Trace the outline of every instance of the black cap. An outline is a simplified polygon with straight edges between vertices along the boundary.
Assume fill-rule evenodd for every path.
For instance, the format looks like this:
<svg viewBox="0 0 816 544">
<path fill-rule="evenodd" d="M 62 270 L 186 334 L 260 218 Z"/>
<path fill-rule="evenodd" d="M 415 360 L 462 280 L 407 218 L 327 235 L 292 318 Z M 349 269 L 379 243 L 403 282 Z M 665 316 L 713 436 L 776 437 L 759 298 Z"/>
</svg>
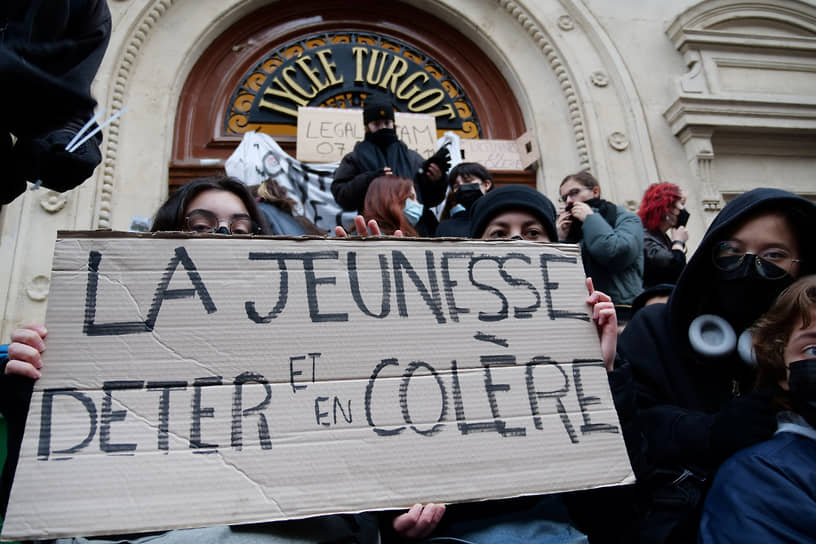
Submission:
<svg viewBox="0 0 816 544">
<path fill-rule="evenodd" d="M 363 116 L 364 124 L 379 120 L 394 120 L 394 108 L 392 102 L 388 99 L 384 97 L 368 97 L 363 111 Z"/>
<path fill-rule="evenodd" d="M 471 225 L 470 236 L 475 239 L 480 238 L 489 223 L 496 215 L 509 210 L 520 210 L 527 211 L 540 220 L 552 242 L 558 241 L 555 225 L 555 207 L 547 197 L 536 190 L 524 185 L 507 185 L 495 189 L 487 193 L 476 201 L 471 212 Z"/>
</svg>

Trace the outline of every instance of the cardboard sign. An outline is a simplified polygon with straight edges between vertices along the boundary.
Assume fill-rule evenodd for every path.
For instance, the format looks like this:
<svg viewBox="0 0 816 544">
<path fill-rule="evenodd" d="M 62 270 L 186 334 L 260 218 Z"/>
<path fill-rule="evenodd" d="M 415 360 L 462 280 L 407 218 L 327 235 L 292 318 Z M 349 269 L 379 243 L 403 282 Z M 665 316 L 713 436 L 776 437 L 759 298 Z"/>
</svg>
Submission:
<svg viewBox="0 0 816 544">
<path fill-rule="evenodd" d="M 511 170 L 516 171 L 523 170 L 538 160 L 539 155 L 535 139 L 532 132 L 528 131 L 516 140 L 499 140 L 461 139 L 460 143 L 463 154 L 462 161 L 467 162 L 475 162 L 481 164 L 490 171 L 503 170 Z"/>
<path fill-rule="evenodd" d="M 299 107 L 298 112 L 297 135 L 297 159 L 304 162 L 326 163 L 339 162 L 345 155 L 353 150 L 355 144 L 363 139 L 365 133 L 361 109 L 324 108 L 320 107 Z M 398 138 L 409 148 L 426 158 L 434 154 L 436 150 L 437 136 L 435 118 L 431 115 L 395 112 L 395 126 Z"/>
<path fill-rule="evenodd" d="M 37 381 L 2 537 L 21 540 L 253 522 L 412 506 L 416 502 L 448 502 L 509 497 L 631 483 L 633 478 L 601 359 L 598 338 L 585 304 L 584 275 L 577 246 L 523 242 L 441 241 L 398 239 L 304 239 L 62 232 L 57 240 L 47 318 L 48 334 L 42 378 Z"/>
</svg>

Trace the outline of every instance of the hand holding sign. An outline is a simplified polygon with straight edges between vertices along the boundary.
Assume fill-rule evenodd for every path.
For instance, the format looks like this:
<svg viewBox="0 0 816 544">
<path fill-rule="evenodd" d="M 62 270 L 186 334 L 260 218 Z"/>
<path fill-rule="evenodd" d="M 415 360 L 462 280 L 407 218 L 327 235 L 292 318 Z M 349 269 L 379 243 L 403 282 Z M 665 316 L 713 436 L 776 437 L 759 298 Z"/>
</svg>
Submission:
<svg viewBox="0 0 816 544">
<path fill-rule="evenodd" d="M 445 512 L 445 505 L 430 503 L 425 505 L 419 504 L 415 504 L 409 511 L 394 518 L 393 523 L 394 530 L 403 538 L 410 538 L 415 539 L 427 537 L 437 526 Z"/>
<path fill-rule="evenodd" d="M 592 307 L 592 318 L 597 327 L 599 338 L 601 342 L 601 350 L 606 370 L 610 372 L 613 368 L 616 353 L 617 335 L 617 319 L 614 305 L 610 297 L 603 292 L 594 290 L 592 279 L 588 277 L 586 280 L 586 284 L 589 295 L 585 301 Z"/>
<path fill-rule="evenodd" d="M 46 328 L 38 323 L 14 330 L 11 336 L 12 343 L 8 347 L 8 361 L 5 367 L 5 374 L 24 376 L 33 379 L 38 379 L 41 375 L 42 360 L 41 355 L 45 348 L 43 340 L 47 334 Z"/>
<path fill-rule="evenodd" d="M 381 229 L 375 220 L 371 220 L 366 224 L 365 218 L 361 215 L 355 216 L 355 230 L 361 235 L 379 236 L 382 235 Z M 342 227 L 338 225 L 335 229 L 335 235 L 338 237 L 347 238 L 351 235 Z M 393 236 L 400 237 L 405 236 L 401 230 L 398 229 L 394 231 Z"/>
</svg>

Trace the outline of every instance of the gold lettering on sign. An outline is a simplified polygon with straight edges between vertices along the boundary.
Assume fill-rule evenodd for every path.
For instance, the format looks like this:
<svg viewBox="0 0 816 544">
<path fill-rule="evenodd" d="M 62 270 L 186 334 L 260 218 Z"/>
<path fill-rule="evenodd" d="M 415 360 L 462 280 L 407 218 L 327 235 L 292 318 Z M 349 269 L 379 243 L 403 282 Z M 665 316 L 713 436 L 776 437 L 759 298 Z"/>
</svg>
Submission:
<svg viewBox="0 0 816 544">
<path fill-rule="evenodd" d="M 355 82 L 360 83 L 364 82 L 363 75 L 363 63 L 365 55 L 368 53 L 368 49 L 361 47 L 353 47 L 352 51 L 355 58 L 356 67 L 355 74 Z"/>
<path fill-rule="evenodd" d="M 417 70 L 410 74 L 410 63 L 400 55 L 364 46 L 351 47 L 355 65 L 355 82 L 376 86 L 389 91 L 399 100 L 407 102 L 408 111 L 416 113 L 429 113 L 437 117 L 456 118 L 456 111 L 451 104 L 441 104 L 445 98 L 445 91 L 438 88 L 423 88 L 432 79 L 425 70 Z M 276 103 L 275 97 L 291 101 L 294 106 L 310 106 L 310 100 L 326 89 L 343 84 L 344 76 L 336 74 L 337 66 L 333 61 L 331 49 L 323 49 L 311 55 L 301 54 L 293 64 L 279 69 L 280 76 L 275 76 L 259 102 L 258 107 L 275 111 L 297 118 L 297 108 Z M 297 80 L 301 72 L 309 82 L 308 88 L 304 88 Z M 439 110 L 431 111 L 438 106 Z"/>
<path fill-rule="evenodd" d="M 336 64 L 330 61 L 325 57 L 331 57 L 332 51 L 328 49 L 320 50 L 316 54 L 322 66 L 324 71 L 328 77 L 329 85 L 332 86 L 342 84 L 344 80 L 342 76 L 338 79 L 334 70 L 336 69 Z"/>
<path fill-rule="evenodd" d="M 406 92 L 406 90 L 416 79 L 423 78 L 423 83 L 428 82 L 429 77 L 426 73 L 417 71 L 404 80 L 399 87 L 396 94 L 397 98 L 401 100 L 408 100 L 422 89 L 416 85 L 411 86 L 409 90 L 411 92 Z"/>
<path fill-rule="evenodd" d="M 408 70 L 408 62 L 399 57 L 394 56 L 392 61 L 380 85 L 381 88 L 385 89 L 389 88 L 389 81 L 391 81 L 390 88 L 391 94 L 395 93 L 396 88 L 398 81 L 401 76 L 405 75 Z"/>
<path fill-rule="evenodd" d="M 312 89 L 313 93 L 311 97 L 316 96 L 317 93 L 328 87 L 328 83 L 320 80 L 317 76 L 321 73 L 317 68 L 312 68 L 309 64 L 311 61 L 311 57 L 307 56 L 303 56 L 295 62 L 307 77 L 313 84 Z"/>
</svg>

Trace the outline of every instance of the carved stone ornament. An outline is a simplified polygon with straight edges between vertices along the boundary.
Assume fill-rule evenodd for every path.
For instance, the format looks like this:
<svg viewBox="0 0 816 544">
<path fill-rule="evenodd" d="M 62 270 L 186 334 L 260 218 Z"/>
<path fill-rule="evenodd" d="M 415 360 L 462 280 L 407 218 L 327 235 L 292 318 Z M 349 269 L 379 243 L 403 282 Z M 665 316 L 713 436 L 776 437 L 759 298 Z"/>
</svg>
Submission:
<svg viewBox="0 0 816 544">
<path fill-rule="evenodd" d="M 573 20 L 569 15 L 563 15 L 558 18 L 558 27 L 565 31 L 572 31 L 575 27 Z"/>
<path fill-rule="evenodd" d="M 617 151 L 621 152 L 627 149 L 629 145 L 629 141 L 626 135 L 619 131 L 615 131 L 608 137 L 608 141 L 611 147 Z"/>
<path fill-rule="evenodd" d="M 607 75 L 602 71 L 596 71 L 591 74 L 590 80 L 593 84 L 598 87 L 605 87 L 609 84 L 609 79 Z"/>
<path fill-rule="evenodd" d="M 40 200 L 40 206 L 46 211 L 53 214 L 62 210 L 65 206 L 67 202 L 67 198 L 64 194 L 49 190 L 45 190 Z"/>
<path fill-rule="evenodd" d="M 37 275 L 29 281 L 26 287 L 26 293 L 31 300 L 38 302 L 45 301 L 48 295 L 50 286 L 50 280 L 47 276 L 41 275 Z"/>
</svg>

